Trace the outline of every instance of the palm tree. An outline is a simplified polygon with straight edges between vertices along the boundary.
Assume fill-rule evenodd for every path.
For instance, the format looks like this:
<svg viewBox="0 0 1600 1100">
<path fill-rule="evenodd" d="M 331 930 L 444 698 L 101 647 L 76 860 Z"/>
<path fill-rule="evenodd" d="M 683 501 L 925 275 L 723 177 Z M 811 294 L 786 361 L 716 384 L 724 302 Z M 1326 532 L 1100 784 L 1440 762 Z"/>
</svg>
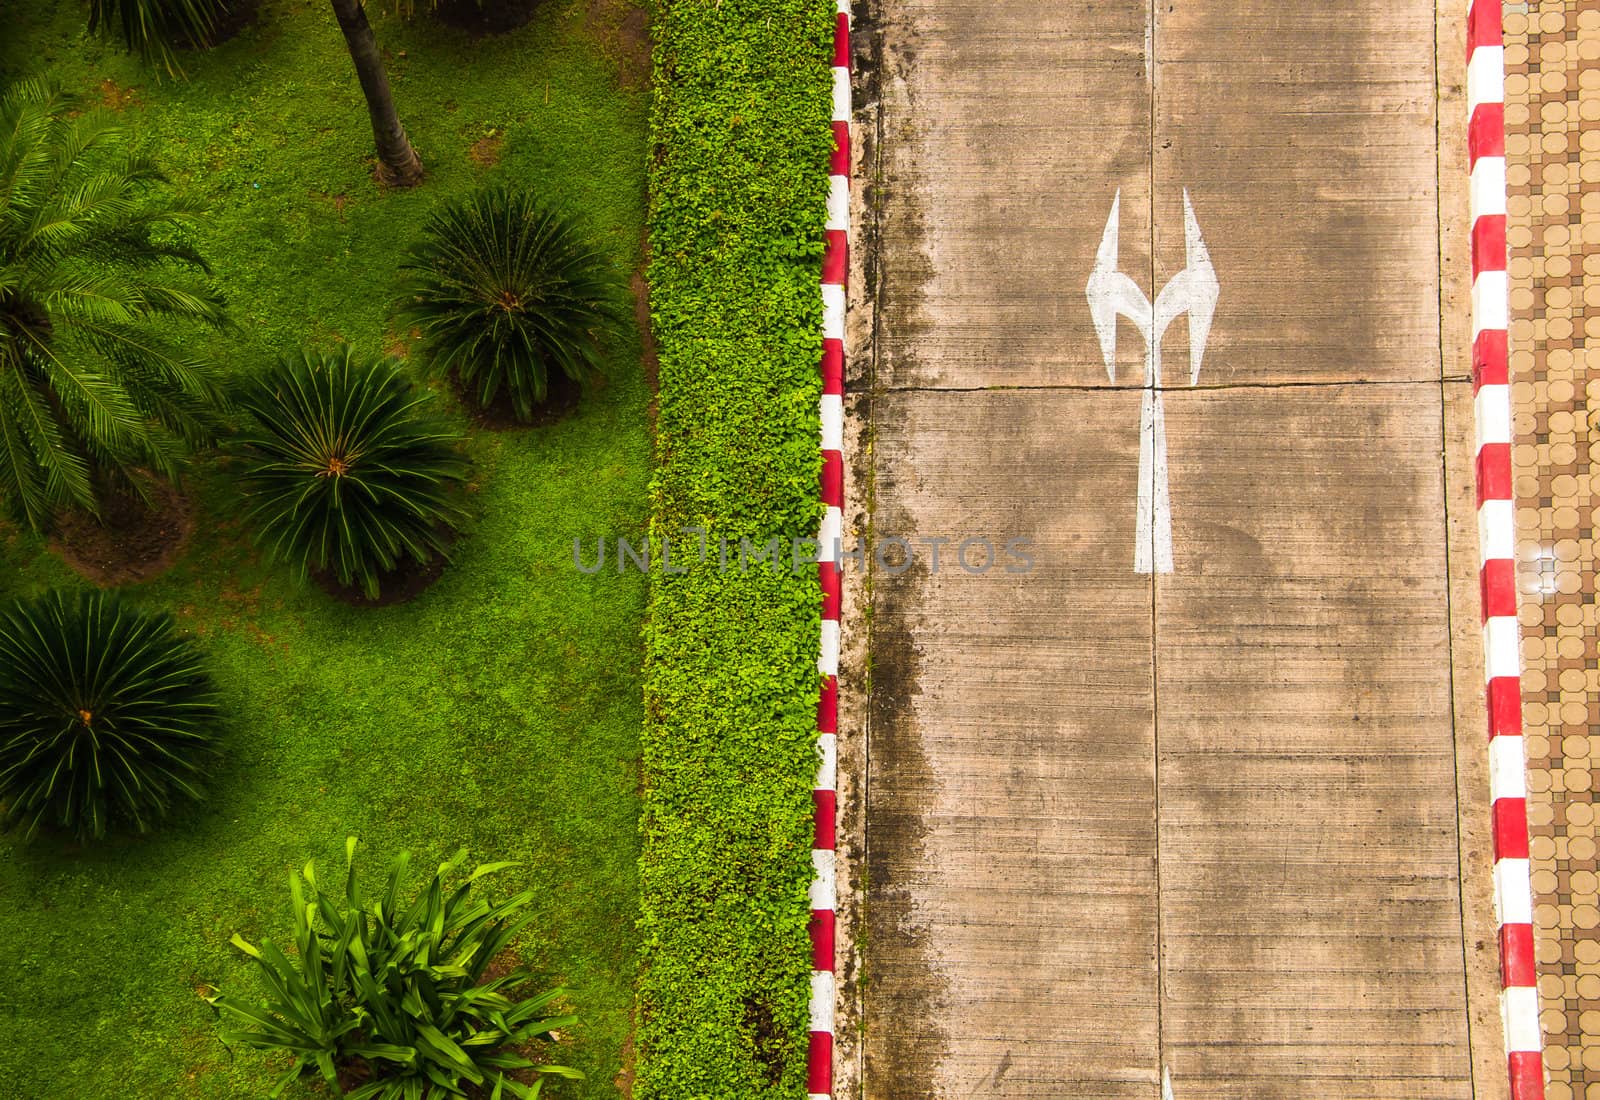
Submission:
<svg viewBox="0 0 1600 1100">
<path fill-rule="evenodd" d="M 206 264 L 181 236 L 195 209 L 167 193 L 161 172 L 146 158 L 121 148 L 122 131 L 109 113 L 79 110 L 73 98 L 47 82 L 29 80 L 0 96 L 0 499 L 18 521 L 40 532 L 58 508 L 75 506 L 100 516 L 109 494 L 141 489 L 131 473 L 142 468 L 176 481 L 185 451 L 215 440 L 222 397 L 212 366 L 183 349 L 195 326 L 219 327 L 226 323 L 222 302 L 205 278 Z"/>
<path fill-rule="evenodd" d="M 423 165 L 411 145 L 398 116 L 380 52 L 361 0 L 330 0 L 357 73 L 367 103 L 379 160 L 379 177 L 388 186 L 410 187 L 422 182 Z"/>
<path fill-rule="evenodd" d="M 454 372 L 462 387 L 486 410 L 506 393 L 518 420 L 528 424 L 550 398 L 552 382 L 588 383 L 602 372 L 604 341 L 623 324 L 622 287 L 605 253 L 590 241 L 578 220 L 545 203 L 531 191 L 502 185 L 464 196 L 435 210 L 402 265 L 409 290 L 399 312 L 418 329 L 435 372 Z"/>
<path fill-rule="evenodd" d="M 246 463 L 241 486 L 270 556 L 291 561 L 302 580 L 313 572 L 334 578 L 345 589 L 359 585 L 369 600 L 378 599 L 385 578 L 410 565 L 422 566 L 447 555 L 450 543 L 466 518 L 458 499 L 469 468 L 453 432 L 429 414 L 430 397 L 416 391 L 393 360 L 356 355 L 348 345 L 331 352 L 307 351 L 286 359 L 242 386 L 238 402 L 251 421 L 237 443 Z"/>
</svg>

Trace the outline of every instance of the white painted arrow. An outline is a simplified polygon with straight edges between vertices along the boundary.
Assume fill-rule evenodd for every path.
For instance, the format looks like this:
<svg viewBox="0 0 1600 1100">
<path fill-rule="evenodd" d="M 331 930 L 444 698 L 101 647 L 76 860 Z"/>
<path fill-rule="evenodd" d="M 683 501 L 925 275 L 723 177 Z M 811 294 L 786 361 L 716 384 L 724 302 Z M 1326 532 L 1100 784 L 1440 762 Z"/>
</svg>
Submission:
<svg viewBox="0 0 1600 1100">
<path fill-rule="evenodd" d="M 1180 315 L 1188 317 L 1191 386 L 1197 384 L 1220 288 L 1186 190 L 1184 194 L 1186 267 L 1160 291 L 1153 306 L 1131 277 L 1118 270 L 1120 195 L 1117 191 L 1086 289 L 1091 315 L 1110 380 L 1116 382 L 1116 336 L 1118 316 L 1127 317 L 1145 339 L 1145 372 L 1141 419 L 1141 440 L 1135 566 L 1136 573 L 1172 572 L 1171 513 L 1161 377 L 1161 343 L 1168 325 Z"/>
</svg>

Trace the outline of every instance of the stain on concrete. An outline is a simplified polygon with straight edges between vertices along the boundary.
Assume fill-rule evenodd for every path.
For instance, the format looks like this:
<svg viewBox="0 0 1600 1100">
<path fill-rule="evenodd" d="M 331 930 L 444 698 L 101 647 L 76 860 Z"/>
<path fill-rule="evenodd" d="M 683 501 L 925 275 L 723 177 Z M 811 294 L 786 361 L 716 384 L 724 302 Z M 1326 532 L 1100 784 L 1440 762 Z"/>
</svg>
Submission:
<svg viewBox="0 0 1600 1100">
<path fill-rule="evenodd" d="M 891 783 L 870 786 L 867 813 L 871 826 L 866 855 L 868 895 L 865 926 L 873 958 L 893 960 L 893 966 L 867 967 L 865 1079 L 875 1100 L 937 1100 L 936 1072 L 949 1053 L 948 1038 L 941 1026 L 948 987 L 937 965 L 937 949 L 918 920 L 911 884 L 898 879 L 896 870 L 927 859 L 928 825 L 915 805 L 892 794 L 895 790 L 937 782 L 918 729 L 914 700 L 919 696 L 922 654 L 916 640 L 926 621 L 920 609 L 928 579 L 926 564 L 918 564 L 894 578 L 881 571 L 874 578 L 872 636 L 872 689 L 869 701 L 869 765 L 874 776 L 893 776 Z M 892 531 L 897 517 L 878 517 Z"/>
</svg>

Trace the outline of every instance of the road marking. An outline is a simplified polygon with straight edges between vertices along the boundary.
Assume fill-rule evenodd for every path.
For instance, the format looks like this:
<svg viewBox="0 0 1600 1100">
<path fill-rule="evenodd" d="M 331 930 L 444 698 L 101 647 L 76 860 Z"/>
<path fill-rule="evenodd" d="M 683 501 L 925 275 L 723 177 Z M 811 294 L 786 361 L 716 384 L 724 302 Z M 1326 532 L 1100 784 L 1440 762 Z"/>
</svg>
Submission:
<svg viewBox="0 0 1600 1100">
<path fill-rule="evenodd" d="M 1116 333 L 1118 316 L 1127 317 L 1145 339 L 1145 373 L 1142 406 L 1135 570 L 1138 574 L 1173 572 L 1169 481 L 1161 379 L 1161 343 L 1166 329 L 1179 315 L 1188 317 L 1191 386 L 1197 384 L 1220 287 L 1186 189 L 1184 193 L 1186 265 L 1159 293 L 1153 306 L 1130 277 L 1118 270 L 1120 189 L 1115 197 L 1086 290 L 1092 318 L 1110 380 L 1116 382 Z"/>
</svg>

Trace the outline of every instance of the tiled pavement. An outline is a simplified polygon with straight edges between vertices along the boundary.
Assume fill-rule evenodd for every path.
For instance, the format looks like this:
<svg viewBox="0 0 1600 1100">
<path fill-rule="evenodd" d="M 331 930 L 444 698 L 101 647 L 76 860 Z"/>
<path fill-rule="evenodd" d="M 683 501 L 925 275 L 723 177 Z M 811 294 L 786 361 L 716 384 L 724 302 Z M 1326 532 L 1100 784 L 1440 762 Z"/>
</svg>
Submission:
<svg viewBox="0 0 1600 1100">
<path fill-rule="evenodd" d="M 1521 555 L 1521 612 L 1536 932 L 1550 1100 L 1600 1100 L 1600 888 L 1595 790 L 1600 787 L 1600 614 L 1596 598 L 1596 526 L 1600 524 L 1600 0 L 1544 0 L 1505 7 L 1510 271 L 1512 288 L 1511 371 L 1515 411 L 1517 520 Z"/>
</svg>

